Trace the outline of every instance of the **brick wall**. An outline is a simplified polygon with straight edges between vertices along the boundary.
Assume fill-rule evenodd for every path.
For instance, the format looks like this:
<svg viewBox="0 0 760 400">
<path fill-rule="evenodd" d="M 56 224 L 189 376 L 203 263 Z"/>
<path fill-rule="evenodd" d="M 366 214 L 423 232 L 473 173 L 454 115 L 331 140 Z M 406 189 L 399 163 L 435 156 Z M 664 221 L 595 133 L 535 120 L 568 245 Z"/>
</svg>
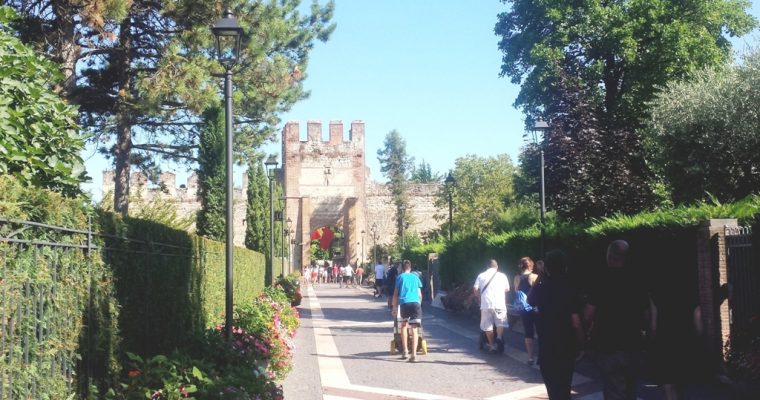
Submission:
<svg viewBox="0 0 760 400">
<path fill-rule="evenodd" d="M 705 340 L 711 355 L 716 363 L 722 362 L 723 357 L 724 345 L 729 336 L 730 329 L 728 301 L 722 301 L 719 305 L 720 297 L 719 290 L 720 286 L 727 282 L 727 270 L 725 244 L 725 227 L 737 227 L 737 219 L 715 219 L 703 222 L 700 226 L 697 242 L 699 293 L 705 331 Z"/>
</svg>

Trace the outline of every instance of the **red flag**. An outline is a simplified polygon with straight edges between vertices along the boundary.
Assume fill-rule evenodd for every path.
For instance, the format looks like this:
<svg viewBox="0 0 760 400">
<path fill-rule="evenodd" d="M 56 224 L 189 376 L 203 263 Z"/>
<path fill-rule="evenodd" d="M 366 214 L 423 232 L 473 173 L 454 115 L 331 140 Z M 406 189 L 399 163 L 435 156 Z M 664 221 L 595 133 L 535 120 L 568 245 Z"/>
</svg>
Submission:
<svg viewBox="0 0 760 400">
<path fill-rule="evenodd" d="M 327 249 L 331 246 L 334 235 L 332 231 L 329 227 L 325 227 L 323 231 L 322 236 L 320 240 L 320 247 L 323 249 Z"/>
<path fill-rule="evenodd" d="M 322 228 L 318 228 L 311 233 L 311 240 L 319 240 L 322 236 Z"/>
</svg>

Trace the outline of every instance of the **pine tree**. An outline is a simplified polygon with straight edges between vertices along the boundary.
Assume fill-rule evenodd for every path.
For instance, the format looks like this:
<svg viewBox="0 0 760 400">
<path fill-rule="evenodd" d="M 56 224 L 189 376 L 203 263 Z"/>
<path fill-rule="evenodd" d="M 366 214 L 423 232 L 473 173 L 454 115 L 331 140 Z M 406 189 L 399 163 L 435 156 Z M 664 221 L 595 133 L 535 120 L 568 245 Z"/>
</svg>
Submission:
<svg viewBox="0 0 760 400">
<path fill-rule="evenodd" d="M 23 15 L 24 39 L 35 43 L 61 64 L 64 77 L 59 90 L 70 103 L 79 105 L 81 124 L 94 132 L 100 143 L 114 144 L 100 149 L 115 161 L 114 210 L 128 214 L 129 176 L 133 165 L 142 169 L 152 178 L 157 177 L 158 167 L 156 157 L 189 163 L 196 162 L 201 111 L 218 102 L 221 80 L 213 76 L 223 69 L 213 57 L 214 39 L 209 28 L 221 16 L 220 2 L 203 0 L 182 0 L 167 2 L 148 0 L 39 1 L 9 0 L 5 2 Z M 235 73 L 237 104 L 236 145 L 239 160 L 252 157 L 259 145 L 274 134 L 281 114 L 307 95 L 301 83 L 313 43 L 317 40 L 326 41 L 335 27 L 331 22 L 334 3 L 329 1 L 324 7 L 315 4 L 307 14 L 299 12 L 300 1 L 234 0 L 227 2 L 245 31 L 238 68 Z"/>
</svg>

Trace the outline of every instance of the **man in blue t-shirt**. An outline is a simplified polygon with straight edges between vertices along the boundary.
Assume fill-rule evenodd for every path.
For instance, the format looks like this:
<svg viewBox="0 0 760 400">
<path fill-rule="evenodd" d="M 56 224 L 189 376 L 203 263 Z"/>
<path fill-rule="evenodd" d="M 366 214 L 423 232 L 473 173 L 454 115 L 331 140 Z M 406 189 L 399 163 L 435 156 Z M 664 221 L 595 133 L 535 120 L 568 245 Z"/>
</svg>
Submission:
<svg viewBox="0 0 760 400">
<path fill-rule="evenodd" d="M 421 313 L 422 283 L 416 274 L 411 273 L 411 263 L 408 259 L 403 261 L 403 273 L 398 276 L 395 281 L 395 286 L 392 303 L 392 313 L 394 318 L 396 318 L 397 311 L 400 307 L 401 321 L 400 331 L 402 340 L 402 359 L 409 359 L 409 362 L 416 362 L 416 352 L 418 341 L 418 328 L 421 322 Z M 407 326 L 411 324 L 412 334 L 412 348 L 410 357 L 407 341 Z"/>
</svg>

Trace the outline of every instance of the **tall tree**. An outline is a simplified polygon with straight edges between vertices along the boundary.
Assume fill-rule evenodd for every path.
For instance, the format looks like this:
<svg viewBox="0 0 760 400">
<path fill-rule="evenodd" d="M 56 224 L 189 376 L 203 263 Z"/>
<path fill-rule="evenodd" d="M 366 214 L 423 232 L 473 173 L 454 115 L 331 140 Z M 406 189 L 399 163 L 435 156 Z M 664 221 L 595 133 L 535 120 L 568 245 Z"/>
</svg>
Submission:
<svg viewBox="0 0 760 400">
<path fill-rule="evenodd" d="M 432 172 L 431 165 L 424 160 L 423 159 L 417 167 L 413 165 L 411 173 L 411 181 L 418 183 L 431 183 L 440 182 L 442 178 L 441 174 Z"/>
<path fill-rule="evenodd" d="M 409 180 L 410 172 L 414 165 L 414 159 L 407 154 L 406 143 L 397 130 L 393 130 L 386 135 L 383 145 L 383 148 L 379 149 L 377 153 L 381 167 L 381 171 L 387 179 L 387 185 L 389 186 L 396 209 L 396 224 L 399 237 L 401 237 L 406 223 L 408 222 L 410 213 L 408 197 L 406 192 Z"/>
<path fill-rule="evenodd" d="M 513 177 L 515 173 L 515 169 L 509 156 L 504 154 L 493 157 L 482 157 L 470 155 L 456 159 L 452 175 L 457 185 L 452 192 L 452 200 L 454 211 L 454 225 L 457 232 L 480 235 L 492 231 L 500 213 L 504 211 L 506 207 L 514 202 Z M 442 189 L 436 204 L 443 209 L 448 206 L 448 194 Z"/>
<path fill-rule="evenodd" d="M 133 164 L 145 169 L 156 171 L 155 157 L 191 162 L 196 162 L 201 111 L 218 102 L 220 80 L 212 77 L 223 69 L 212 57 L 214 42 L 209 28 L 220 16 L 222 9 L 220 1 L 186 0 L 163 2 L 148 0 L 105 0 L 92 2 L 44 0 L 39 1 L 4 0 L 25 14 L 28 40 L 36 40 L 55 57 L 63 57 L 70 61 L 64 68 L 73 77 L 64 82 L 62 91 L 70 101 L 79 104 L 83 123 L 95 133 L 99 143 L 114 144 L 102 150 L 115 160 L 115 209 L 126 214 L 128 209 L 129 173 Z M 332 16 L 333 2 L 321 8 L 316 2 L 306 16 L 298 12 L 300 1 L 234 0 L 228 3 L 246 32 L 239 64 L 235 74 L 238 84 L 235 91 L 238 118 L 236 144 L 240 157 L 250 157 L 257 145 L 271 138 L 279 119 L 278 115 L 306 95 L 300 82 L 315 40 L 326 40 L 334 28 L 329 22 Z"/>
<path fill-rule="evenodd" d="M 247 175 L 248 179 L 246 220 L 247 224 L 245 242 L 246 247 L 252 250 L 257 251 L 263 254 L 268 254 L 269 221 L 268 204 L 268 185 L 267 180 L 261 160 L 257 160 L 249 164 Z"/>
<path fill-rule="evenodd" d="M 522 108 L 528 116 L 538 117 L 555 99 L 554 83 L 559 82 L 561 71 L 568 65 L 573 66 L 591 91 L 602 115 L 600 120 L 605 124 L 637 128 L 646 116 L 646 104 L 664 84 L 683 77 L 704 66 L 720 65 L 730 60 L 730 43 L 723 35 L 742 36 L 756 26 L 758 22 L 745 11 L 752 4 L 745 0 L 699 0 L 686 2 L 677 0 L 613 0 L 601 2 L 571 2 L 560 0 L 501 0 L 511 6 L 510 11 L 499 14 L 494 33 L 501 37 L 499 48 L 503 53 L 501 75 L 522 86 L 514 106 Z"/>
<path fill-rule="evenodd" d="M 198 156 L 198 167 L 199 195 L 201 202 L 201 208 L 197 215 L 197 231 L 199 235 L 222 241 L 226 239 L 226 183 L 224 114 L 220 107 L 211 107 L 202 114 L 204 123 L 201 128 L 200 141 Z"/>
<path fill-rule="evenodd" d="M 652 163 L 672 189 L 673 200 L 679 203 L 691 202 L 713 198 L 723 201 L 734 201 L 753 193 L 760 193 L 760 154 L 757 150 L 760 146 L 760 97 L 760 50 L 755 50 L 747 55 L 741 64 L 730 67 L 707 69 L 699 73 L 692 81 L 672 83 L 662 92 L 654 104 L 650 129 L 646 131 L 646 142 Z"/>
<path fill-rule="evenodd" d="M 9 26 L 16 16 L 10 8 L 0 7 L 0 61 L 2 80 L 0 87 L 0 174 L 12 174 L 25 184 L 51 189 L 69 195 L 79 194 L 79 183 L 84 180 L 84 168 L 79 154 L 84 146 L 84 138 L 80 135 L 76 120 L 76 108 L 67 105 L 52 89 L 59 76 L 56 65 L 21 43 Z"/>
<path fill-rule="evenodd" d="M 526 112 L 528 125 L 541 117 L 557 125 L 551 134 L 573 142 L 545 144 L 547 153 L 554 151 L 556 162 L 564 162 L 568 157 L 578 162 L 582 154 L 602 153 L 607 156 L 598 158 L 594 168 L 617 173 L 601 176 L 609 179 L 612 175 L 626 192 L 599 199 L 614 183 L 597 181 L 590 175 L 581 178 L 583 190 L 590 191 L 596 205 L 605 207 L 604 213 L 638 211 L 652 203 L 651 175 L 644 162 L 639 130 L 648 117 L 648 105 L 661 87 L 671 81 L 686 78 L 702 66 L 721 65 L 730 60 L 730 44 L 723 34 L 743 35 L 757 25 L 756 20 L 746 12 L 749 2 L 742 0 L 701 0 L 686 2 L 674 0 L 615 0 L 603 2 L 570 2 L 558 0 L 502 0 L 512 8 L 498 16 L 495 32 L 501 39 L 498 47 L 503 53 L 501 75 L 522 86 L 514 105 Z M 566 119 L 568 110 L 591 117 L 586 127 L 577 126 L 575 131 L 557 132 L 558 127 L 572 124 Z M 559 165 L 547 163 L 547 168 L 564 168 Z M 583 201 L 570 208 L 581 210 Z"/>
</svg>

